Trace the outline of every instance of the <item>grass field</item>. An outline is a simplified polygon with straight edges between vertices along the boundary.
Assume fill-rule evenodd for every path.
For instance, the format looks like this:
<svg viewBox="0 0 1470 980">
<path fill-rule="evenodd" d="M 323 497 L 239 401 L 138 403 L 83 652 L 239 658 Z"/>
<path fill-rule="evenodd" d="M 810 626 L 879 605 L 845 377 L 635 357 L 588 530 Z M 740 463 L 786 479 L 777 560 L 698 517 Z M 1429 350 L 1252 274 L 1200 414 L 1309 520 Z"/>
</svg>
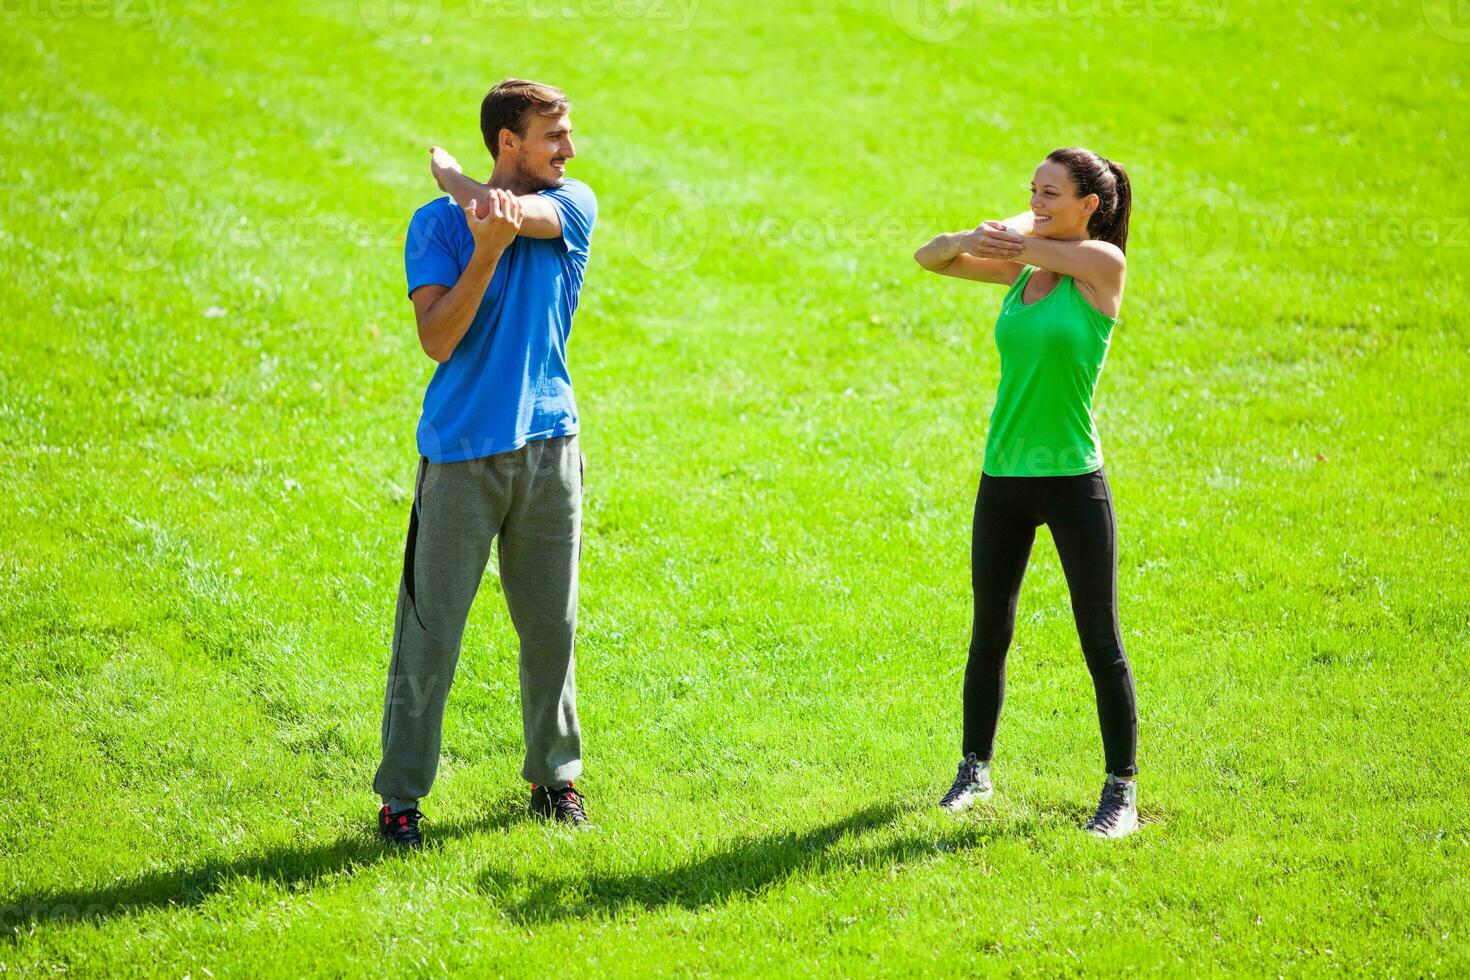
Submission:
<svg viewBox="0 0 1470 980">
<path fill-rule="evenodd" d="M 1465 557 L 1470 510 L 1470 187 L 1470 23 L 1456 3 L 1067 0 L 746 4 L 740 0 L 506 0 L 300 5 L 25 0 L 0 7 L 0 269 L 9 285 L 0 322 L 0 711 L 1 974 L 293 975 L 987 972 L 1463 976 L 1470 972 L 1470 590 Z M 578 676 L 595 834 L 573 835 L 523 820 L 514 636 L 493 577 L 471 616 L 426 830 L 444 846 L 409 858 L 382 853 L 371 831 L 382 689 L 414 467 L 413 426 L 432 363 L 419 351 L 403 291 L 402 236 L 412 210 L 432 196 L 424 148 L 440 141 L 483 176 L 477 101 L 508 74 L 555 81 L 574 97 L 579 176 L 598 190 L 602 212 L 571 350 L 589 468 Z M 923 274 L 909 256 L 929 235 L 1023 210 L 1032 168 L 1052 147 L 1083 143 L 1130 166 L 1136 193 L 1128 296 L 1098 393 L 1097 416 L 1119 519 L 1121 620 L 1139 692 L 1142 833 L 1110 846 L 1080 833 L 1103 775 L 1094 706 L 1054 548 L 1042 529 L 1022 596 L 990 809 L 957 821 L 934 811 L 957 761 L 960 680 L 969 627 L 969 518 L 998 367 L 990 333 L 1002 291 Z"/>
</svg>

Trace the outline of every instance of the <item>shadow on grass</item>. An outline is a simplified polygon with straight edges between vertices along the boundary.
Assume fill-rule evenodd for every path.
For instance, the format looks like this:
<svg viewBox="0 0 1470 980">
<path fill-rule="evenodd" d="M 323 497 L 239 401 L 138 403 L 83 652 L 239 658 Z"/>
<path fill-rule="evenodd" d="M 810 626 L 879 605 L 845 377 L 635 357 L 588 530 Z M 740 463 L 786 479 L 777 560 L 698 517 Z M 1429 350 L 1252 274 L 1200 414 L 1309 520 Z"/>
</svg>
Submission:
<svg viewBox="0 0 1470 980">
<path fill-rule="evenodd" d="M 953 821 L 939 817 L 944 829 L 920 828 L 886 842 L 863 844 L 862 836 L 889 826 L 903 814 L 927 811 L 927 806 L 891 803 L 870 806 L 807 831 L 740 840 L 721 851 L 677 867 L 646 874 L 626 873 L 577 874 L 563 877 L 521 876 L 491 868 L 481 873 L 478 888 L 517 922 L 609 916 L 622 912 L 677 907 L 695 911 L 741 896 L 754 896 L 806 871 L 821 875 L 889 868 L 976 849 L 1000 838 L 1020 838 L 1039 844 L 1052 831 L 1079 826 L 1086 812 L 1073 801 L 1030 808 L 1024 815 L 981 815 Z M 213 860 L 150 873 L 108 886 L 17 895 L 0 906 L 0 930 L 12 944 L 35 926 L 51 923 L 96 922 L 147 911 L 197 906 L 239 879 L 273 883 L 294 891 L 314 887 L 325 879 L 405 856 L 380 844 L 370 826 L 361 831 L 312 848 L 282 848 L 263 854 L 230 860 Z M 523 795 L 519 791 L 501 796 L 478 815 L 445 823 L 425 822 L 430 847 L 483 832 L 504 830 L 526 819 Z"/>
<path fill-rule="evenodd" d="M 304 848 L 285 847 L 254 856 L 215 860 L 154 872 L 106 886 L 17 895 L 0 904 L 0 931 L 12 943 L 33 926 L 61 922 L 96 922 L 155 909 L 186 908 L 203 902 L 235 880 L 247 879 L 278 884 L 293 890 L 314 886 L 325 878 L 403 856 L 379 841 L 374 825 L 365 822 L 363 830 L 325 844 Z M 506 829 L 526 818 L 523 792 L 500 796 L 475 816 L 442 823 L 426 819 L 424 826 L 429 850 L 439 844 L 478 833 Z"/>
<path fill-rule="evenodd" d="M 804 872 L 828 874 L 889 868 L 981 847 L 989 840 L 1005 837 L 1035 837 L 1072 819 L 1075 805 L 1051 806 L 1020 820 L 956 821 L 938 832 L 923 828 L 882 843 L 862 845 L 861 836 L 890 825 L 902 814 L 915 812 L 919 806 L 891 804 L 869 806 L 848 816 L 801 833 L 786 833 L 744 840 L 714 854 L 677 867 L 650 873 L 607 873 L 558 877 L 535 875 L 523 876 L 493 868 L 483 871 L 477 887 L 511 919 L 521 924 L 572 918 L 592 918 L 671 907 L 697 911 L 741 896 L 754 896 Z"/>
</svg>

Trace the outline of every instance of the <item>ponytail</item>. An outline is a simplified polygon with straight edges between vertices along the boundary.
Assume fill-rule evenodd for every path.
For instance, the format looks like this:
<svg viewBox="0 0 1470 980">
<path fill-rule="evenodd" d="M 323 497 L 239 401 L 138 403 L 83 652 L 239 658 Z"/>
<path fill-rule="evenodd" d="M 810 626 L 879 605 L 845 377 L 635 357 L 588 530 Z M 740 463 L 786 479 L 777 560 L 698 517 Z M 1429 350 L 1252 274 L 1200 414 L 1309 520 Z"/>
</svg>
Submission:
<svg viewBox="0 0 1470 980">
<path fill-rule="evenodd" d="M 1131 187 L 1129 177 L 1124 167 L 1115 161 L 1107 160 L 1106 164 L 1114 179 L 1115 187 L 1115 199 L 1109 218 L 1104 226 L 1099 228 L 1099 238 L 1115 245 L 1126 254 L 1126 246 L 1131 208 Z"/>
</svg>

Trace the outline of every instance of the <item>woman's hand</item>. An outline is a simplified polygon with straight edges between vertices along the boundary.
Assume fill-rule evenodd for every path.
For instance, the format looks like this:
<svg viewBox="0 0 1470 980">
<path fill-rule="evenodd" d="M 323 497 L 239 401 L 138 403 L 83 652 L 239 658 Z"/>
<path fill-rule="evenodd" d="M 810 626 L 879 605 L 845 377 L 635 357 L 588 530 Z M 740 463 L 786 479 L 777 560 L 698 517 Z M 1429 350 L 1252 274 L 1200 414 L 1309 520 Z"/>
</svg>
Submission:
<svg viewBox="0 0 1470 980">
<path fill-rule="evenodd" d="M 967 231 L 942 234 L 919 248 L 914 255 L 915 260 L 928 271 L 951 277 L 1007 285 L 1013 284 L 1023 267 L 1013 259 L 1024 246 L 1016 243 L 1020 238 L 999 222 L 985 222 L 981 226 Z"/>
<path fill-rule="evenodd" d="M 963 249 L 966 253 L 983 258 L 1010 260 L 1015 261 L 1026 248 L 1026 237 L 1018 234 L 999 221 L 985 221 L 965 236 Z"/>
</svg>

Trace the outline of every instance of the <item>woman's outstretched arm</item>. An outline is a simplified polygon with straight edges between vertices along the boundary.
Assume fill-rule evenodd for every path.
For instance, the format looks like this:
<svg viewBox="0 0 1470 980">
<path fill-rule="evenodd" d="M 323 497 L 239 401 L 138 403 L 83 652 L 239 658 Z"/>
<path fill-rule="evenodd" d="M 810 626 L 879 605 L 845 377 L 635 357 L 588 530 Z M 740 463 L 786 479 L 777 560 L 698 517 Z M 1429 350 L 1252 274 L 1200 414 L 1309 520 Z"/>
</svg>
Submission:
<svg viewBox="0 0 1470 980">
<path fill-rule="evenodd" d="M 973 250 L 977 256 L 1020 262 L 1068 276 L 1102 295 L 1112 293 L 1121 294 L 1126 268 L 1124 253 L 1112 243 L 1095 240 L 1067 241 L 1017 233 L 998 222 L 987 222 L 976 229 Z"/>
<path fill-rule="evenodd" d="M 915 260 L 928 271 L 957 278 L 1008 285 L 1013 283 L 1023 266 L 1003 256 L 1007 254 L 1020 255 L 1020 246 L 998 242 L 991 246 L 987 257 L 979 257 L 971 252 L 981 244 L 976 230 L 970 231 L 941 234 L 919 248 L 914 254 Z"/>
<path fill-rule="evenodd" d="M 1005 257 L 1020 254 L 1020 247 L 1013 244 L 991 246 L 985 257 L 975 253 L 974 249 L 981 247 L 980 228 L 967 231 L 940 235 L 916 251 L 914 258 L 922 266 L 930 271 L 954 277 L 1006 285 L 1012 284 L 1024 265 Z M 1021 235 L 1030 235 L 1032 231 L 1032 215 L 1028 210 L 999 223 Z"/>
</svg>

